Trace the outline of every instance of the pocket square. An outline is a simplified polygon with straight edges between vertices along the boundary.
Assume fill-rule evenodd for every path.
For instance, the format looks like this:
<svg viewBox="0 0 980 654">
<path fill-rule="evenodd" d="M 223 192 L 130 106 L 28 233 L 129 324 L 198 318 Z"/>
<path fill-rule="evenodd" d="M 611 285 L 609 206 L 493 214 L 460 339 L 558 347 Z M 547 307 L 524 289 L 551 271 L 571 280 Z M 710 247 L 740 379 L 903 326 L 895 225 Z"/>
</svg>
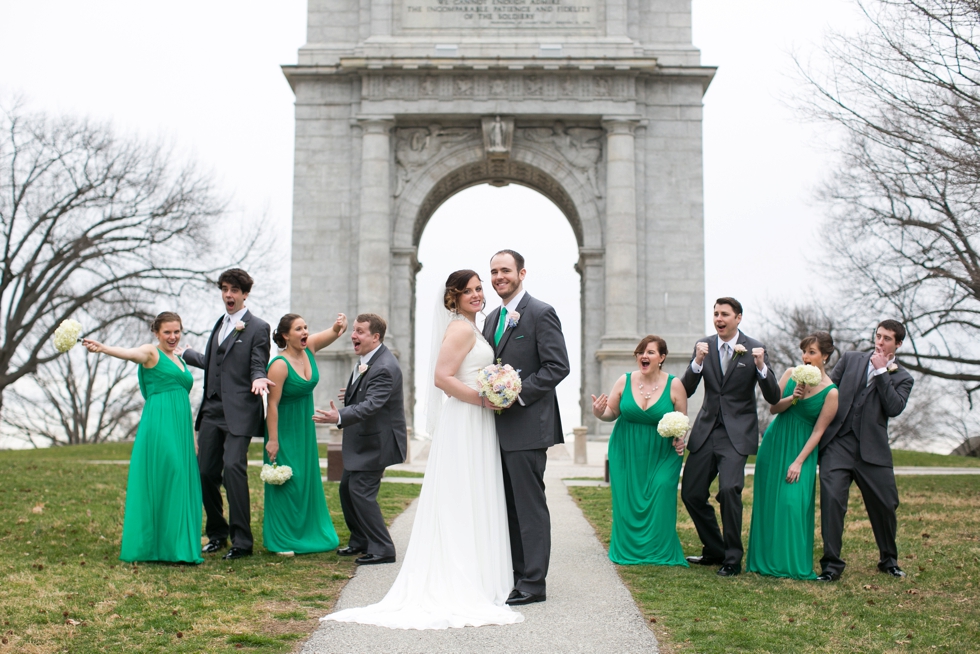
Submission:
<svg viewBox="0 0 980 654">
<path fill-rule="evenodd" d="M 745 367 L 745 364 L 743 363 L 739 363 L 738 362 L 737 367 L 741 368 Z"/>
<path fill-rule="evenodd" d="M 239 339 L 240 340 L 236 340 L 235 343 L 242 343 L 243 341 Z"/>
<path fill-rule="evenodd" d="M 522 335 L 520 335 L 515 337 L 515 340 L 524 338 L 526 336 Z"/>
</svg>

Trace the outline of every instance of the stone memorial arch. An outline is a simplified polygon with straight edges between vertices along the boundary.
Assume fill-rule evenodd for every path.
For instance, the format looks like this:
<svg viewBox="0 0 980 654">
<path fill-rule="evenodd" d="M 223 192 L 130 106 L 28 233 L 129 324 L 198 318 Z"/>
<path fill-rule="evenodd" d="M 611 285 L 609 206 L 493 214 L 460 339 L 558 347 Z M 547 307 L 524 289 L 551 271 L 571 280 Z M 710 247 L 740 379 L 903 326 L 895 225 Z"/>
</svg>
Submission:
<svg viewBox="0 0 980 654">
<path fill-rule="evenodd" d="M 413 406 L 415 276 L 419 268 L 416 252 L 426 223 L 442 202 L 463 189 L 480 183 L 525 185 L 545 195 L 562 210 L 578 240 L 582 306 L 582 423 L 601 433 L 591 414 L 590 392 L 606 391 L 618 376 L 633 366 L 632 350 L 643 333 L 660 333 L 673 348 L 667 366 L 680 371 L 704 328 L 704 288 L 701 125 L 702 97 L 715 69 L 701 66 L 699 51 L 691 44 L 691 0 L 309 0 L 307 42 L 299 51 L 298 64 L 282 67 L 296 97 L 296 117 L 291 306 L 315 326 L 329 325 L 337 311 L 379 313 L 389 320 L 386 344 L 397 354 L 404 372 L 409 419 Z M 348 341 L 318 354 L 322 380 L 316 401 L 322 406 L 345 384 L 354 360 Z"/>
</svg>

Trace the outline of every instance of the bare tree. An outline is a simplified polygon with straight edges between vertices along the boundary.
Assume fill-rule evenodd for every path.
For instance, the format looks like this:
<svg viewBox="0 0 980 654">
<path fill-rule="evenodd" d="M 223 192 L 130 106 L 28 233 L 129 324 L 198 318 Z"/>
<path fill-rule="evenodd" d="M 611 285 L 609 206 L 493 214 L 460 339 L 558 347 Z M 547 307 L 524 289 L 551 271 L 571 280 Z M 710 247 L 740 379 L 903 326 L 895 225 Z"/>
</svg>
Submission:
<svg viewBox="0 0 980 654">
<path fill-rule="evenodd" d="M 799 65 L 812 93 L 806 109 L 814 116 L 842 127 L 845 137 L 840 146 L 841 165 L 821 193 L 830 206 L 834 274 L 843 296 L 862 302 L 871 314 L 901 319 L 910 329 L 906 345 L 899 353 L 899 361 L 910 370 L 963 384 L 968 394 L 980 389 L 980 117 L 980 4 L 974 0 L 859 0 L 867 23 L 856 32 L 830 34 L 824 48 L 826 65 L 815 70 Z"/>
<path fill-rule="evenodd" d="M 64 318 L 86 315 L 85 332 L 96 333 L 133 318 L 146 319 L 160 303 L 173 302 L 191 288 L 200 288 L 217 270 L 233 262 L 210 251 L 212 226 L 225 210 L 208 175 L 200 174 L 192 164 L 178 164 L 168 148 L 117 136 L 109 126 L 84 120 L 33 113 L 16 104 L 0 110 L 0 359 L 0 410 L 5 389 L 59 357 L 50 342 L 56 328 Z M 115 369 L 110 364 L 72 356 L 59 363 L 58 375 L 79 375 L 77 392 L 84 395 L 94 376 L 108 375 L 105 380 L 111 387 Z M 56 382 L 56 374 L 47 372 L 35 379 L 42 392 Z M 236 256 L 249 252 L 248 244 L 234 252 Z M 72 417 L 72 424 L 90 424 Z M 122 429 L 121 423 L 108 431 Z"/>
</svg>

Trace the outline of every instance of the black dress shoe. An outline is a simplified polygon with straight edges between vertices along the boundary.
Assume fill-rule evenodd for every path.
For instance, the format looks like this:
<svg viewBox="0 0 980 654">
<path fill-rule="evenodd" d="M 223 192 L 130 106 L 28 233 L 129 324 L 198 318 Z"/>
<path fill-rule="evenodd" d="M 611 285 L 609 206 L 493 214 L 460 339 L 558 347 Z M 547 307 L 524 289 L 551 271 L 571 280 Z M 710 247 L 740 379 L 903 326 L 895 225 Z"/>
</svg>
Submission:
<svg viewBox="0 0 980 654">
<path fill-rule="evenodd" d="M 533 594 L 515 589 L 510 595 L 506 601 L 506 605 L 523 605 L 546 601 L 546 593 L 537 594 Z"/>
<path fill-rule="evenodd" d="M 685 558 L 687 562 L 693 565 L 701 565 L 708 566 L 721 565 L 724 559 L 701 556 L 689 556 Z"/>
<path fill-rule="evenodd" d="M 233 547 L 221 558 L 224 560 L 233 560 L 253 555 L 253 550 L 250 548 L 247 549 L 243 548 Z"/>
<path fill-rule="evenodd" d="M 823 572 L 816 577 L 816 581 L 823 582 L 834 582 L 840 579 L 840 574 L 831 572 Z"/>
<path fill-rule="evenodd" d="M 880 571 L 894 577 L 899 578 L 904 578 L 908 575 L 897 566 L 892 566 L 882 567 L 878 566 Z"/>
<path fill-rule="evenodd" d="M 365 551 L 360 549 L 355 548 L 348 546 L 349 547 L 339 548 L 336 552 L 337 555 L 344 557 L 352 556 L 365 553 Z"/>
<path fill-rule="evenodd" d="M 366 554 L 354 560 L 357 565 L 370 565 L 377 564 L 394 563 L 396 559 L 395 556 L 383 556 L 371 554 Z"/>
<path fill-rule="evenodd" d="M 227 547 L 227 539 L 211 539 L 207 544 L 203 546 L 202 553 L 208 554 L 212 554 L 217 552 L 226 547 Z"/>
<path fill-rule="evenodd" d="M 726 564 L 721 566 L 717 573 L 718 576 L 723 577 L 731 577 L 739 575 L 741 571 L 740 566 L 736 565 Z"/>
</svg>

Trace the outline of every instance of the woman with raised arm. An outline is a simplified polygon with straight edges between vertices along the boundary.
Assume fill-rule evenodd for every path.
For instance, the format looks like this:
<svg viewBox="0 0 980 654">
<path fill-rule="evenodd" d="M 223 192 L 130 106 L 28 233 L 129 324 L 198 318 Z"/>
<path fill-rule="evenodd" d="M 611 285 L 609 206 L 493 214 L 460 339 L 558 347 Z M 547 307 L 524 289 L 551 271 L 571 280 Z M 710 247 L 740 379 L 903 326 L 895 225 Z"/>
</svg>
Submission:
<svg viewBox="0 0 980 654">
<path fill-rule="evenodd" d="M 833 339 L 827 332 L 815 332 L 800 341 L 803 363 L 818 368 L 821 382 L 814 385 L 799 384 L 792 378 L 793 368 L 786 371 L 781 378 L 782 399 L 770 407 L 770 412 L 776 416 L 767 428 L 758 451 L 753 484 L 753 505 L 746 570 L 764 575 L 812 580 L 816 578 L 813 562 L 813 550 L 815 515 L 815 484 L 817 461 L 817 447 L 824 432 L 837 412 L 838 391 L 825 370 L 825 366 L 834 349 Z"/>
<path fill-rule="evenodd" d="M 337 547 L 339 542 L 325 501 L 313 415 L 314 411 L 313 391 L 319 380 L 318 370 L 313 354 L 331 344 L 347 330 L 347 317 L 341 313 L 329 329 L 311 335 L 304 318 L 291 313 L 283 316 L 273 334 L 273 340 L 281 351 L 268 365 L 268 378 L 276 384 L 270 388 L 266 420 L 265 449 L 265 462 L 291 466 L 293 476 L 282 485 L 265 484 L 263 532 L 263 545 L 270 551 L 285 554 L 300 554 L 330 551 Z"/>
<path fill-rule="evenodd" d="M 138 373 L 139 387 L 145 401 L 132 452 L 128 477 L 120 559 L 127 562 L 150 561 L 201 563 L 200 533 L 202 518 L 202 497 L 189 395 L 193 382 L 193 377 L 177 353 L 182 331 L 182 321 L 176 313 L 164 312 L 156 317 L 151 328 L 158 341 L 156 345 L 148 344 L 133 349 L 110 346 L 85 338 L 82 344 L 91 352 L 104 354 L 139 364 Z"/>
</svg>

